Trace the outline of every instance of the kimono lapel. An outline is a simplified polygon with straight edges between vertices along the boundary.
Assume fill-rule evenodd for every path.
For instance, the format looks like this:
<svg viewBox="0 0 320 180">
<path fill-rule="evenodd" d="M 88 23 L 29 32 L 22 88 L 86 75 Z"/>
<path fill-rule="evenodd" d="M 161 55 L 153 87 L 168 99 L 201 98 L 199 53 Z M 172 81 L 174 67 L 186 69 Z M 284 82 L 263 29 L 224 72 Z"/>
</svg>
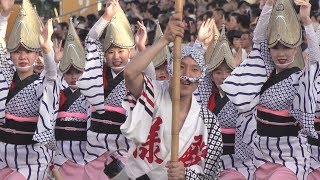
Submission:
<svg viewBox="0 0 320 180">
<path fill-rule="evenodd" d="M 68 88 L 64 89 L 61 93 L 63 93 L 66 98 L 66 99 L 61 106 L 60 105 L 59 111 L 67 111 L 72 104 L 79 98 L 81 94 L 79 89 L 78 89 L 74 92 L 72 92 L 70 88 Z"/>
<path fill-rule="evenodd" d="M 275 69 L 272 73 L 270 77 L 262 87 L 261 90 L 260 94 L 262 94 L 268 89 L 272 86 L 280 82 L 285 79 L 286 79 L 292 74 L 301 70 L 297 67 L 292 67 L 294 68 L 287 69 L 277 74 L 275 73 Z"/>
<path fill-rule="evenodd" d="M 32 75 L 21 81 L 17 74 L 17 72 L 14 76 L 7 98 L 6 104 L 16 95 L 24 88 L 31 84 L 32 83 L 39 78 L 39 76 L 35 74 Z"/>
<path fill-rule="evenodd" d="M 123 71 L 118 74 L 115 78 L 113 78 L 111 70 L 111 68 L 107 67 L 108 68 L 103 68 L 107 71 L 104 74 L 105 76 L 104 80 L 106 80 L 106 83 L 103 84 L 106 84 L 104 91 L 104 97 L 107 98 L 108 96 L 117 85 L 124 79 L 123 75 Z"/>
</svg>

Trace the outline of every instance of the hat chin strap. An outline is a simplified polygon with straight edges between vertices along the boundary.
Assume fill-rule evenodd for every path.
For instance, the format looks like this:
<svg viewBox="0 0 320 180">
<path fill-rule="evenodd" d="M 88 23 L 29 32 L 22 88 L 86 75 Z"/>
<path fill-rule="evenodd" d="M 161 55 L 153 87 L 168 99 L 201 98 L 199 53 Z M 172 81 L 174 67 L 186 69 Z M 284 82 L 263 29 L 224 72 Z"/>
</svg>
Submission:
<svg viewBox="0 0 320 180">
<path fill-rule="evenodd" d="M 24 67 L 16 65 L 13 66 L 15 66 L 17 70 L 23 70 L 28 69 L 36 65 L 37 65 L 36 61 L 34 61 L 33 65 L 24 66 Z"/>
<path fill-rule="evenodd" d="M 294 59 L 290 60 L 292 61 L 282 64 L 276 63 L 274 64 L 279 68 L 284 69 L 288 67 L 288 66 L 294 62 Z"/>
<path fill-rule="evenodd" d="M 32 65 L 27 66 L 21 67 L 23 66 L 16 66 L 15 64 L 16 69 L 19 70 L 23 70 L 28 69 L 32 67 L 34 66 Z"/>
<path fill-rule="evenodd" d="M 78 86 L 76 85 L 69 85 L 70 88 L 74 90 L 78 89 Z"/>
<path fill-rule="evenodd" d="M 110 67 L 111 69 L 117 72 L 118 72 L 122 71 L 125 67 L 126 66 L 123 66 L 119 67 Z"/>
<path fill-rule="evenodd" d="M 123 66 L 117 67 L 109 67 L 114 71 L 121 72 L 123 69 L 124 71 L 124 69 L 128 63 L 129 63 L 131 59 L 128 59 L 127 63 Z"/>
</svg>

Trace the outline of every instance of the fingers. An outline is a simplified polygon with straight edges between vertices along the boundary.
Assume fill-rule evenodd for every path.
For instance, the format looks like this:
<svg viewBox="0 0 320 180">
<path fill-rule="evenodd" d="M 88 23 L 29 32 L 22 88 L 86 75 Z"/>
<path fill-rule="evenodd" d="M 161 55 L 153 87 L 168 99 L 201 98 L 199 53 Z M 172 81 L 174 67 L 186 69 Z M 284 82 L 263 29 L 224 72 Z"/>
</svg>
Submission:
<svg viewBox="0 0 320 180">
<path fill-rule="evenodd" d="M 140 31 L 141 28 L 141 30 L 146 31 L 146 27 L 144 25 L 143 21 L 137 21 L 137 27 Z"/>
<path fill-rule="evenodd" d="M 294 0 L 295 4 L 299 6 L 311 6 L 311 3 L 310 5 L 309 0 Z"/>
<path fill-rule="evenodd" d="M 166 165 L 166 166 L 168 169 L 168 179 L 173 180 L 180 179 L 184 179 L 184 166 L 182 162 L 175 162 L 169 161 Z"/>
<path fill-rule="evenodd" d="M 59 48 L 61 51 L 62 47 L 62 40 L 60 40 L 59 44 Z"/>
</svg>

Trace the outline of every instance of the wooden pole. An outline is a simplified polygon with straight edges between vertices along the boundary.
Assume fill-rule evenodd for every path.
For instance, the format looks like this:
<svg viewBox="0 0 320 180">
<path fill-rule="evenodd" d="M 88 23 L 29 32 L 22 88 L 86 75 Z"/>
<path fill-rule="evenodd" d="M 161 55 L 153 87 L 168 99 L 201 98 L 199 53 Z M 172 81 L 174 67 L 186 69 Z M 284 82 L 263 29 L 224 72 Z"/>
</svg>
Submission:
<svg viewBox="0 0 320 180">
<path fill-rule="evenodd" d="M 175 39 L 174 44 L 173 54 L 174 56 L 173 65 L 172 92 L 172 132 L 171 153 L 171 161 L 178 161 L 179 143 L 180 119 L 179 121 L 180 113 L 180 72 L 181 54 L 181 50 L 182 38 L 177 36 Z M 183 0 L 175 0 L 175 12 L 178 13 L 182 18 L 183 6 Z"/>
</svg>

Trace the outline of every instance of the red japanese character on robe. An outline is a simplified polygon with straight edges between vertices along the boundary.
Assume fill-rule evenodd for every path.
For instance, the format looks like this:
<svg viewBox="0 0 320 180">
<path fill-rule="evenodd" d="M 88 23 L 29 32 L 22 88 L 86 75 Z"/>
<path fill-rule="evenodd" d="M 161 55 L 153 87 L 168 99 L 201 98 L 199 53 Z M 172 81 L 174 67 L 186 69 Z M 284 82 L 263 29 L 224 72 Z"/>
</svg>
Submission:
<svg viewBox="0 0 320 180">
<path fill-rule="evenodd" d="M 159 144 L 161 143 L 161 139 L 159 138 L 159 134 L 160 126 L 163 122 L 161 118 L 159 116 L 152 125 L 148 136 L 147 141 L 140 146 L 133 152 L 133 155 L 136 159 L 138 155 L 142 160 L 147 159 L 148 162 L 151 163 L 155 161 L 156 163 L 160 164 L 164 161 L 157 156 L 157 155 L 160 151 L 160 147 Z"/>
<path fill-rule="evenodd" d="M 201 161 L 201 158 L 206 158 L 207 148 L 207 147 L 204 141 L 203 140 L 203 136 L 201 135 L 197 136 L 194 136 L 194 141 L 185 152 L 178 160 L 184 163 L 184 167 L 189 167 L 196 164 Z"/>
</svg>

